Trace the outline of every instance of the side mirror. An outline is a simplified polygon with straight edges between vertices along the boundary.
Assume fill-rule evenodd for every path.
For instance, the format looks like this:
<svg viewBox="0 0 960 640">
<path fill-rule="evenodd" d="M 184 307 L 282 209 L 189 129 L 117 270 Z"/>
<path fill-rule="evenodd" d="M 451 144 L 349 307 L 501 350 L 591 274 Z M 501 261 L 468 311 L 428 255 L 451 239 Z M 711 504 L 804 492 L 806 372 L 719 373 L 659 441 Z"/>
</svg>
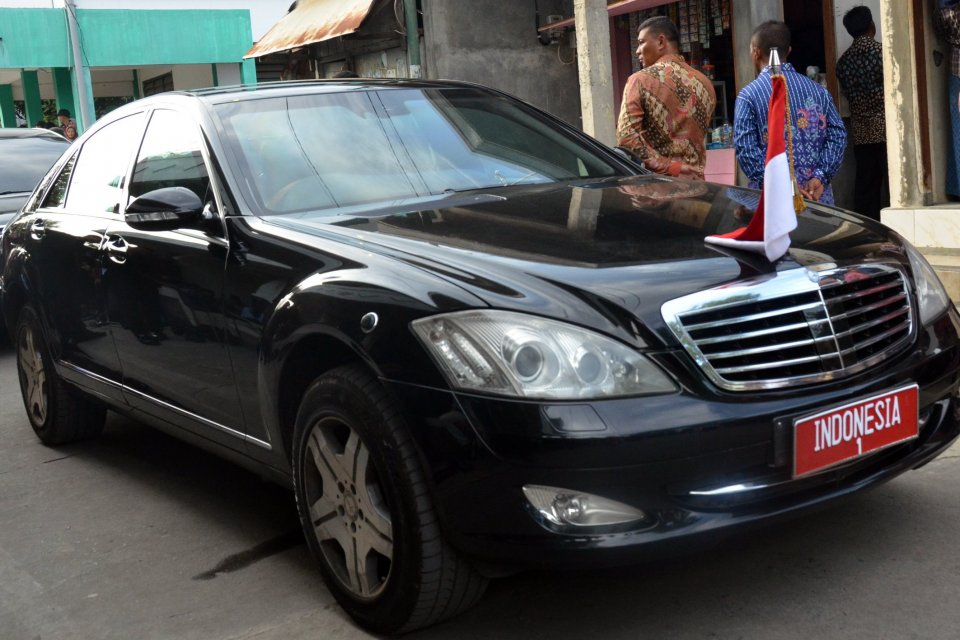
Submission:
<svg viewBox="0 0 960 640">
<path fill-rule="evenodd" d="M 131 227 L 149 230 L 173 230 L 202 220 L 203 203 L 193 191 L 184 187 L 167 187 L 148 192 L 135 199 L 125 210 L 125 220 Z"/>
</svg>

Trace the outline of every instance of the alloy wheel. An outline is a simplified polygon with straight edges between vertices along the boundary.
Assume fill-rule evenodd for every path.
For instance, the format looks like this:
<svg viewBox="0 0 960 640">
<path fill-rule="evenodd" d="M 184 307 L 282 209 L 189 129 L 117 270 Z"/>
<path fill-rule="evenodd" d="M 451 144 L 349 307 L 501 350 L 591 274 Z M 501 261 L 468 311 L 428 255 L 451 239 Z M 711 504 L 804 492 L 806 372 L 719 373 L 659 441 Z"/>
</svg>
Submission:
<svg viewBox="0 0 960 640">
<path fill-rule="evenodd" d="M 32 326 L 28 324 L 20 328 L 18 344 L 18 367 L 21 388 L 28 413 L 35 424 L 41 425 L 45 423 L 49 404 L 47 380 L 42 354 L 39 348 L 38 339 Z"/>
<path fill-rule="evenodd" d="M 304 465 L 306 502 L 316 538 L 326 563 L 340 582 L 356 597 L 362 599 L 375 598 L 384 588 L 389 578 L 394 554 L 394 542 L 391 518 L 376 469 L 372 463 L 369 450 L 354 430 L 340 418 L 328 417 L 320 420 L 312 428 L 307 441 L 307 453 Z"/>
</svg>

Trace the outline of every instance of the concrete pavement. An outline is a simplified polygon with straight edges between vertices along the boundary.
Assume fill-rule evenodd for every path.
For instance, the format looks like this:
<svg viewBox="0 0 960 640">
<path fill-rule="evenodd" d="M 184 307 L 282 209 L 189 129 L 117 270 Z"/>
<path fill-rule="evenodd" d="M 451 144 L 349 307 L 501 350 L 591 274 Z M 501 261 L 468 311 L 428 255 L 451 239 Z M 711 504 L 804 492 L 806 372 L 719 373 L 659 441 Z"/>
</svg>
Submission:
<svg viewBox="0 0 960 640">
<path fill-rule="evenodd" d="M 323 585 L 300 538 L 291 494 L 245 471 L 156 432 L 111 414 L 106 434 L 97 441 L 53 449 L 38 444 L 22 412 L 12 351 L 0 348 L 0 640 L 184 639 L 211 640 L 349 639 L 370 637 L 350 623 Z M 956 548 L 960 527 L 960 456 L 956 447 L 945 456 L 874 491 L 789 524 L 763 530 L 714 551 L 665 562 L 604 571 L 524 574 L 495 581 L 478 606 L 455 620 L 406 637 L 436 639 L 642 638 L 663 639 L 956 638 L 960 633 L 960 557 Z"/>
</svg>

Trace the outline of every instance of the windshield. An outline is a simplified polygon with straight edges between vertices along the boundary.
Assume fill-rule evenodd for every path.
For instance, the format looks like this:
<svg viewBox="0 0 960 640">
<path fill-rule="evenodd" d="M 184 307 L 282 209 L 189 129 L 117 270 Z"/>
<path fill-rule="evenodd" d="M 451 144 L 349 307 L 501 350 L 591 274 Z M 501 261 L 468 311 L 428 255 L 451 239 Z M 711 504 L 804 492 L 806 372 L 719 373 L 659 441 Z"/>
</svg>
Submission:
<svg viewBox="0 0 960 640">
<path fill-rule="evenodd" d="M 245 101 L 217 106 L 228 138 L 237 151 L 247 190 L 264 213 L 330 210 L 366 203 L 401 200 L 460 191 L 618 175 L 622 172 L 592 150 L 516 101 L 472 88 L 394 89 L 379 91 L 353 91 Z"/>
<path fill-rule="evenodd" d="M 27 192 L 31 192 L 40 180 L 61 155 L 69 146 L 69 142 L 48 137 L 31 137 L 27 138 L 0 138 L 0 194 Z"/>
</svg>

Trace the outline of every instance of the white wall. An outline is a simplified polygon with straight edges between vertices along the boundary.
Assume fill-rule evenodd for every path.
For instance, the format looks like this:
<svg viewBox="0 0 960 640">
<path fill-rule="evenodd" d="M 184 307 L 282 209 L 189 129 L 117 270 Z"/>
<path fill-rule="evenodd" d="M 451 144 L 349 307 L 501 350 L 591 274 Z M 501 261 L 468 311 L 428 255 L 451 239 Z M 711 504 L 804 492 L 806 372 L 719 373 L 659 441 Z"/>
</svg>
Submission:
<svg viewBox="0 0 960 640">
<path fill-rule="evenodd" d="M 880 0 L 834 0 L 834 10 L 835 36 L 837 57 L 843 54 L 852 43 L 852 39 L 841 22 L 845 13 L 852 8 L 859 5 L 867 6 L 871 11 L 877 30 L 876 39 L 882 42 L 882 37 L 879 26 L 880 6 Z M 841 90 L 839 109 L 842 117 L 850 116 L 849 105 Z"/>
<path fill-rule="evenodd" d="M 837 56 L 841 55 L 852 44 L 852 39 L 847 32 L 842 22 L 842 18 L 847 11 L 856 6 L 862 5 L 868 7 L 871 11 L 874 21 L 877 26 L 877 30 L 876 39 L 882 42 L 882 38 L 879 26 L 880 4 L 880 0 L 834 0 L 834 13 Z"/>
<path fill-rule="evenodd" d="M 241 85 L 241 80 L 240 67 L 236 64 L 217 64 L 217 80 L 218 86 L 226 86 Z"/>
</svg>

